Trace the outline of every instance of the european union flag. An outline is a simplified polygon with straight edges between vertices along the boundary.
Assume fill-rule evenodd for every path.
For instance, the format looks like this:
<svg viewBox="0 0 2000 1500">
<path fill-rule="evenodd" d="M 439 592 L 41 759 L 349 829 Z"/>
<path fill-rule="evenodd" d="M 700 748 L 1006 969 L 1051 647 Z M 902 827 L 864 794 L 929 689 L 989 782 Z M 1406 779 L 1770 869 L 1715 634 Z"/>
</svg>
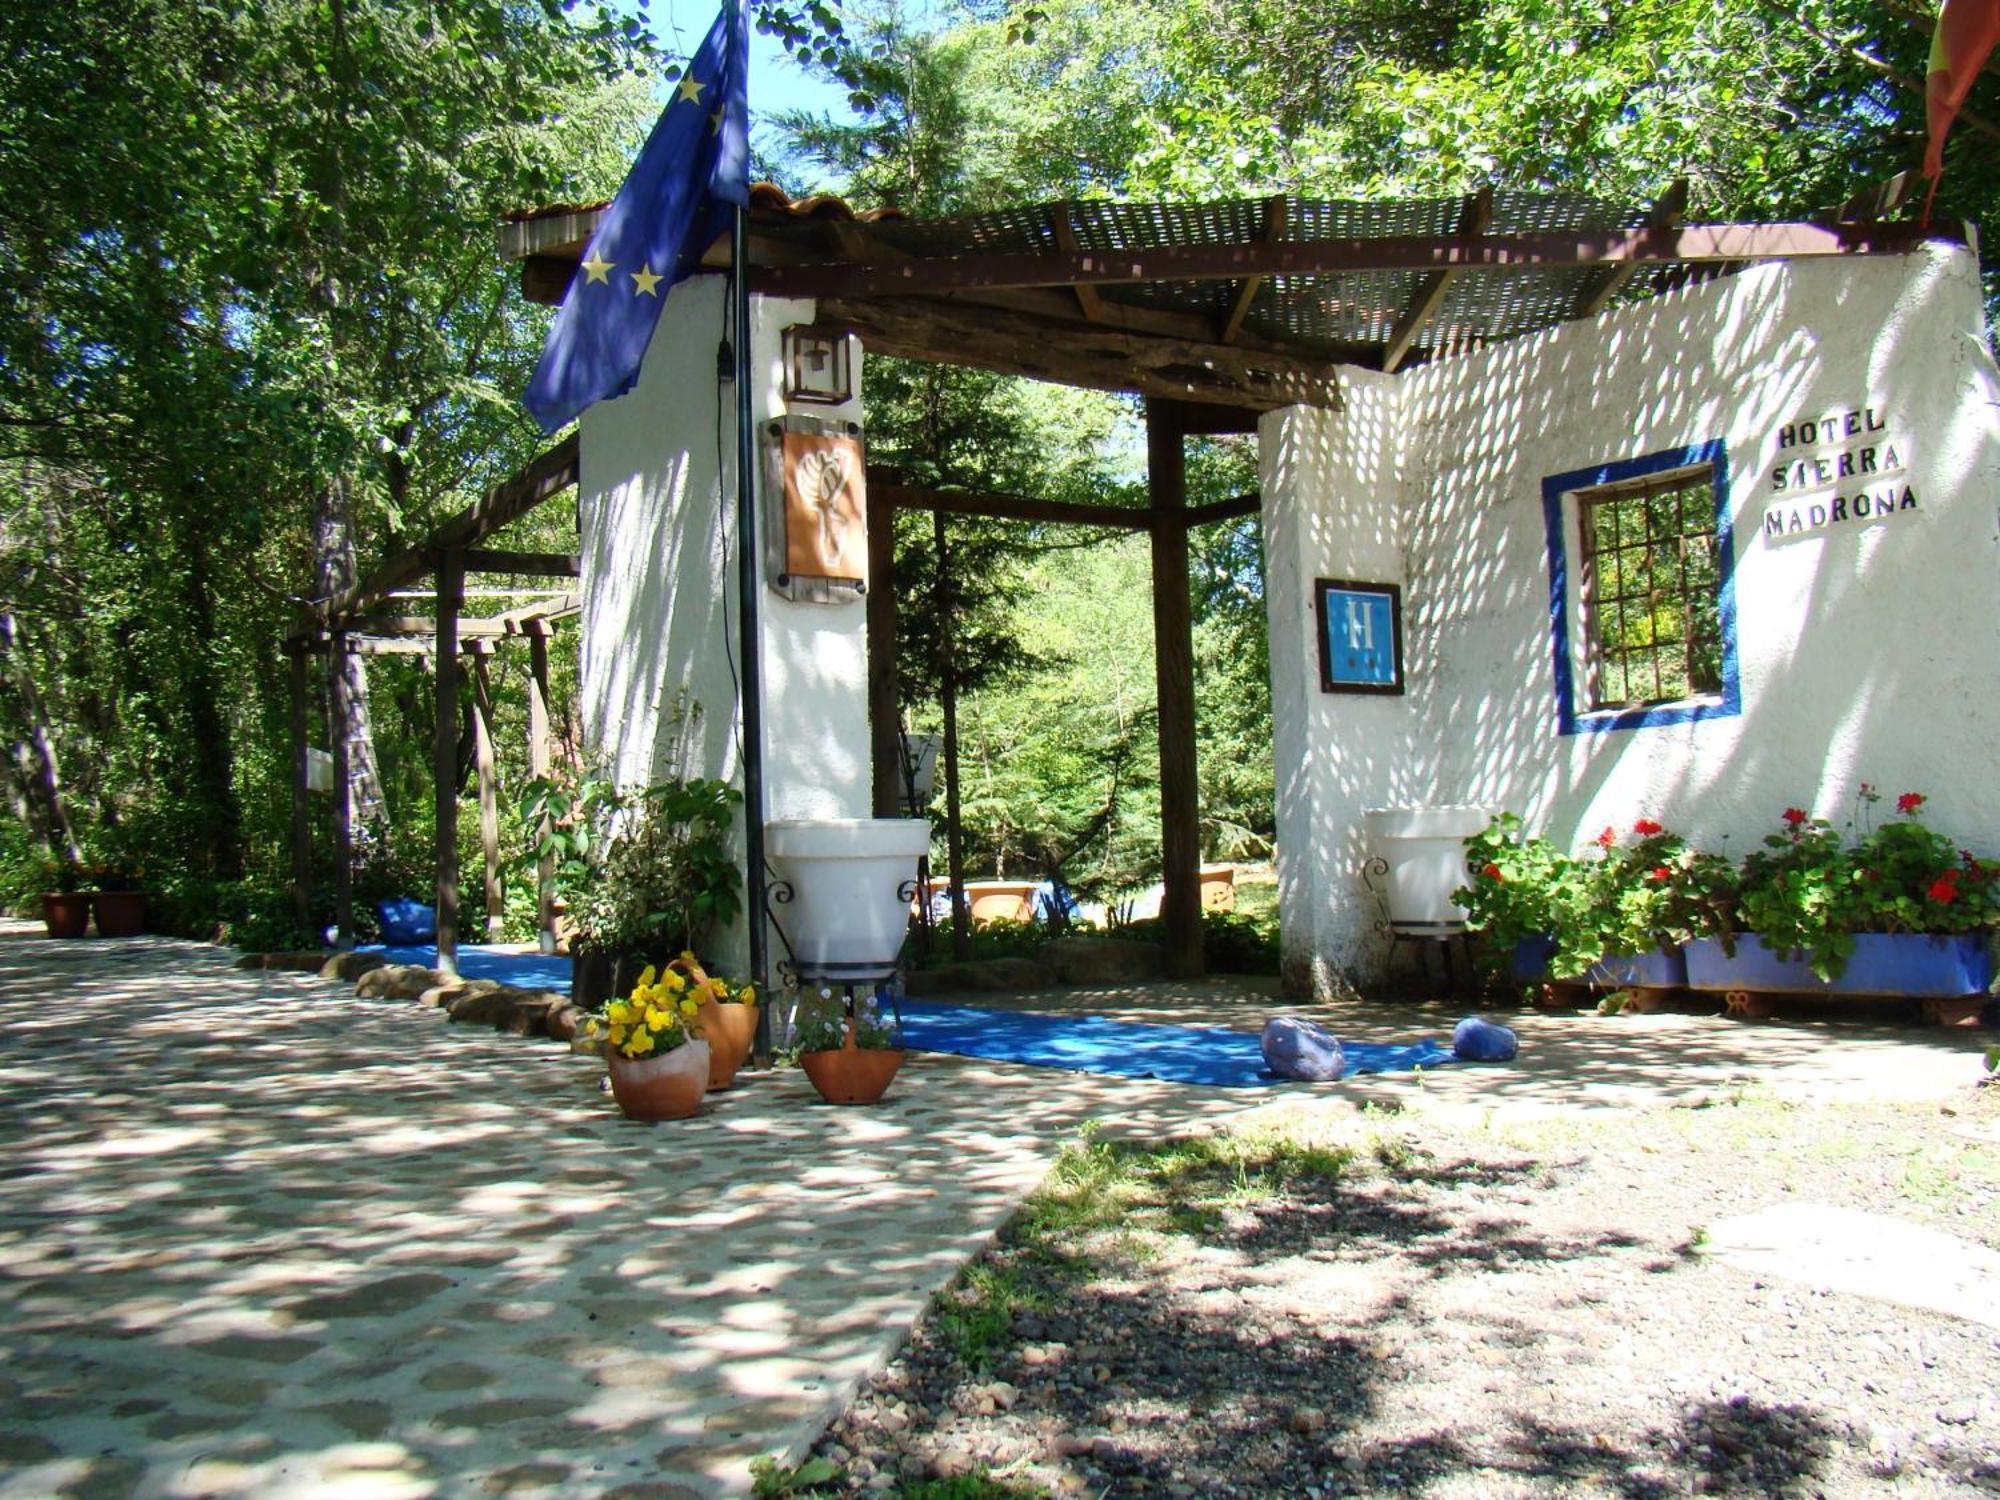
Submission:
<svg viewBox="0 0 2000 1500">
<path fill-rule="evenodd" d="M 556 431 L 597 401 L 620 395 L 633 386 L 669 288 L 695 270 L 694 260 L 728 223 L 730 206 L 747 204 L 747 31 L 742 0 L 725 0 L 724 8 L 688 65 L 623 186 L 605 213 L 560 307 L 524 402 L 546 432 Z"/>
</svg>

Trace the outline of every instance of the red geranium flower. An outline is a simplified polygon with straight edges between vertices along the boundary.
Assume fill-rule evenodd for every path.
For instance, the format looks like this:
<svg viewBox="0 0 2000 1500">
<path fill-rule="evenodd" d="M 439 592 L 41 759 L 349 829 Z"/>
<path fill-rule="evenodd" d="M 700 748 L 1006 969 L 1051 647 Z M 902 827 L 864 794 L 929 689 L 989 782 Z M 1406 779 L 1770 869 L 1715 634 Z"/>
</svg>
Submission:
<svg viewBox="0 0 2000 1500">
<path fill-rule="evenodd" d="M 1672 872 L 1669 867 L 1659 866 L 1651 870 L 1648 874 L 1648 879 L 1655 882 L 1663 882 L 1669 880 Z"/>
<path fill-rule="evenodd" d="M 1643 837 L 1650 837 L 1664 832 L 1663 826 L 1657 822 L 1643 818 L 1634 823 L 1633 832 L 1637 835 Z"/>
<path fill-rule="evenodd" d="M 1917 810 L 1925 803 L 1926 799 L 1924 795 L 1913 792 L 1907 792 L 1898 796 L 1896 805 L 1898 813 L 1907 815 Z"/>
<path fill-rule="evenodd" d="M 1928 897 L 1931 901 L 1941 904 L 1948 904 L 1956 899 L 1959 893 L 1956 881 L 1956 871 L 1949 871 L 1932 883 L 1927 892 Z"/>
<path fill-rule="evenodd" d="M 1809 813 L 1801 808 L 1789 807 L 1782 814 L 1783 820 L 1795 829 L 1809 820 Z"/>
<path fill-rule="evenodd" d="M 1500 867 L 1494 863 L 1488 863 L 1481 870 L 1482 877 L 1498 882 L 1505 880 Z"/>
<path fill-rule="evenodd" d="M 1607 825 L 1594 841 L 1600 846 L 1609 849 L 1616 841 L 1616 833 L 1614 828 Z"/>
</svg>

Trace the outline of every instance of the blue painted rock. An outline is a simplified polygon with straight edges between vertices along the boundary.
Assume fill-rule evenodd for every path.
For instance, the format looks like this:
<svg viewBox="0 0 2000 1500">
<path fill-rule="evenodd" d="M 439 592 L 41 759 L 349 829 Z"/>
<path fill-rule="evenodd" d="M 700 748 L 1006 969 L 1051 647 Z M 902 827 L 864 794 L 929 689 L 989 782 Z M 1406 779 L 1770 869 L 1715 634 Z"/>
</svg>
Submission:
<svg viewBox="0 0 2000 1500">
<path fill-rule="evenodd" d="M 1329 1032 L 1314 1023 L 1295 1017 L 1276 1017 L 1266 1023 L 1261 1036 L 1261 1052 L 1267 1066 L 1282 1077 L 1307 1081 L 1335 1081 L 1341 1077 L 1346 1065 L 1341 1043 Z"/>
<path fill-rule="evenodd" d="M 1457 1024 L 1453 1035 L 1452 1052 L 1458 1059 L 1469 1061 L 1502 1062 L 1514 1060 L 1519 1050 L 1515 1032 L 1510 1029 L 1479 1017 L 1466 1017 Z"/>
</svg>

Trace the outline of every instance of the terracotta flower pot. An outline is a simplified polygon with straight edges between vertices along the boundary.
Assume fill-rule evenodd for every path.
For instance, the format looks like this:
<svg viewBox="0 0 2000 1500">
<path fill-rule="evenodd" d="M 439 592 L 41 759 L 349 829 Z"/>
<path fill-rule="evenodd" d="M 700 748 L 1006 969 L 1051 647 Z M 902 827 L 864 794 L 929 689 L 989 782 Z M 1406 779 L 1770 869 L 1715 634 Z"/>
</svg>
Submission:
<svg viewBox="0 0 2000 1500">
<path fill-rule="evenodd" d="M 711 1052 L 706 1042 L 698 1038 L 657 1056 L 633 1059 L 613 1051 L 606 1056 L 613 1095 L 624 1115 L 635 1120 L 663 1120 L 684 1118 L 697 1112 L 708 1085 Z"/>
<path fill-rule="evenodd" d="M 724 1003 L 705 1000 L 691 1024 L 692 1029 L 708 1042 L 711 1055 L 708 1086 L 712 1091 L 730 1088 L 737 1072 L 748 1057 L 754 1044 L 760 1007 L 756 1004 Z"/>
<path fill-rule="evenodd" d="M 58 938 L 82 938 L 86 936 L 91 911 L 91 896 L 87 893 L 53 892 L 42 895 L 42 912 L 48 936 Z"/>
<path fill-rule="evenodd" d="M 801 1066 L 823 1099 L 830 1104 L 871 1104 L 881 1099 L 904 1060 L 905 1054 L 901 1049 L 862 1049 L 857 1046 L 853 1027 L 848 1025 L 841 1049 L 812 1051 L 800 1054 Z"/>
<path fill-rule="evenodd" d="M 99 935 L 106 938 L 140 936 L 145 932 L 146 912 L 146 897 L 140 891 L 99 891 L 91 898 Z"/>
</svg>

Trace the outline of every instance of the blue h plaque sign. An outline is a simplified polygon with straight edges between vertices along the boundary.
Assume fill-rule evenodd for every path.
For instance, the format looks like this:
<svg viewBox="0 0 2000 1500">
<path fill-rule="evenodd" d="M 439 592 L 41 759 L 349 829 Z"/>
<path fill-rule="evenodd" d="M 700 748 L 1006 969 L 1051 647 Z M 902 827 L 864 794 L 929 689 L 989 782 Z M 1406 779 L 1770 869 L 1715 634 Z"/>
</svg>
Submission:
<svg viewBox="0 0 2000 1500">
<path fill-rule="evenodd" d="M 1399 585 L 1322 579 L 1316 581 L 1316 606 L 1319 634 L 1321 684 L 1323 692 L 1391 694 L 1400 695 L 1404 692 Z"/>
</svg>

